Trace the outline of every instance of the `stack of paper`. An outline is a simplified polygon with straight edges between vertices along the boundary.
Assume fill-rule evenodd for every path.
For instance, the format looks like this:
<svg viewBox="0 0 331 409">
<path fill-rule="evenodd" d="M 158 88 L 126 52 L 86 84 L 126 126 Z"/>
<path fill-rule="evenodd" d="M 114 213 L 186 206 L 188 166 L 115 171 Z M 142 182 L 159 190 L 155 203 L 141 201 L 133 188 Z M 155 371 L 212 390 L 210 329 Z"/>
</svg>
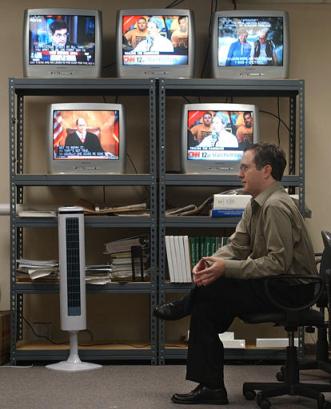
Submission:
<svg viewBox="0 0 331 409">
<path fill-rule="evenodd" d="M 146 276 L 146 272 L 148 268 L 148 243 L 146 239 L 142 237 L 132 237 L 134 238 L 129 238 L 112 241 L 105 244 L 105 253 L 111 255 L 111 266 L 112 270 L 111 274 L 112 280 L 123 281 L 145 281 Z"/>
<path fill-rule="evenodd" d="M 30 279 L 33 280 L 40 278 L 45 277 L 53 279 L 58 279 L 58 262 L 55 260 L 40 260 L 24 259 L 22 258 L 17 260 L 18 266 L 17 270 L 21 273 L 27 274 Z"/>
<path fill-rule="evenodd" d="M 111 273 L 112 269 L 111 266 L 106 264 L 107 265 L 87 265 L 86 268 L 86 275 L 85 279 L 86 283 L 90 284 L 103 285 L 107 284 L 111 282 Z"/>
</svg>

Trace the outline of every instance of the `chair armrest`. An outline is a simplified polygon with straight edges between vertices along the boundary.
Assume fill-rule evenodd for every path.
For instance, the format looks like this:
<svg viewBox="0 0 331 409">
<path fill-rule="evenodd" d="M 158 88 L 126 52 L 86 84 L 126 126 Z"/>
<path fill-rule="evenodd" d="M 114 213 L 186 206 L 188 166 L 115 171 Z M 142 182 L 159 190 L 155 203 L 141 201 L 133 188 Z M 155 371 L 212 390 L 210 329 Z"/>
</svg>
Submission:
<svg viewBox="0 0 331 409">
<path fill-rule="evenodd" d="M 324 288 L 324 284 L 323 280 L 320 276 L 314 275 L 308 275 L 286 274 L 282 274 L 280 275 L 267 277 L 264 282 L 267 296 L 272 303 L 278 308 L 282 310 L 289 311 L 300 311 L 305 310 L 315 304 L 320 297 Z M 285 305 L 279 298 L 279 296 L 277 300 L 277 293 L 273 292 L 272 285 L 276 280 L 280 281 L 285 280 L 288 282 L 293 281 L 294 284 L 300 281 L 304 280 L 307 285 L 314 284 L 314 291 L 310 300 L 301 305 L 293 306 Z"/>
</svg>

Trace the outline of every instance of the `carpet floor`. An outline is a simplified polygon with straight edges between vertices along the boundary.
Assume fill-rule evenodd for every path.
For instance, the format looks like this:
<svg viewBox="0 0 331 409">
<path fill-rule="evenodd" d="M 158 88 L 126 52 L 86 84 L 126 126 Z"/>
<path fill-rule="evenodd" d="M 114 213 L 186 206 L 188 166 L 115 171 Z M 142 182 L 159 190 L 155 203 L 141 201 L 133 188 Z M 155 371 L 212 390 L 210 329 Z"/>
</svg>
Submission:
<svg viewBox="0 0 331 409">
<path fill-rule="evenodd" d="M 0 409 L 124 409 L 176 409 L 183 408 L 188 406 L 173 404 L 170 399 L 171 395 L 176 392 L 188 392 L 197 385 L 185 380 L 185 366 L 181 365 L 150 366 L 144 365 L 108 365 L 94 371 L 74 373 L 68 373 L 50 370 L 42 366 L 24 367 L 0 367 Z M 225 369 L 225 377 L 230 403 L 227 408 L 236 409 L 243 408 L 248 409 L 257 407 L 255 401 L 246 401 L 242 394 L 242 384 L 246 381 L 274 381 L 278 366 L 270 365 L 227 365 Z M 285 396 L 271 399 L 273 409 L 317 409 L 316 401 L 295 396 Z M 306 371 L 300 381 L 329 383 L 331 377 L 320 371 Z M 215 408 L 220 406 L 208 405 L 193 405 L 197 409 L 204 407 Z M 325 393 L 326 398 L 331 401 L 331 393 Z"/>
</svg>

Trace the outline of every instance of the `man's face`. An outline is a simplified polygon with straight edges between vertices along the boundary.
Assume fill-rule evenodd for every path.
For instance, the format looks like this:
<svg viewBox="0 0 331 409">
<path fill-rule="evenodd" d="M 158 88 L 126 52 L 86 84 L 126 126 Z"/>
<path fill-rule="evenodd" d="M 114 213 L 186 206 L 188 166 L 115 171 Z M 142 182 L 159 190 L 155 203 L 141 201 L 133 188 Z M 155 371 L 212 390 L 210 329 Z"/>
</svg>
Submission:
<svg viewBox="0 0 331 409">
<path fill-rule="evenodd" d="M 154 37 L 158 35 L 159 33 L 159 31 L 155 23 L 153 22 L 148 22 L 147 24 L 147 28 L 149 36 Z"/>
<path fill-rule="evenodd" d="M 245 115 L 244 118 L 244 123 L 246 128 L 251 128 L 253 123 L 253 118 L 249 115 Z"/>
<path fill-rule="evenodd" d="M 266 41 L 266 34 L 261 34 L 259 37 L 259 40 L 263 45 Z"/>
<path fill-rule="evenodd" d="M 63 48 L 65 47 L 67 40 L 67 29 L 65 28 L 57 30 L 56 29 L 52 37 L 52 42 L 56 47 Z"/>
<path fill-rule="evenodd" d="M 85 120 L 83 118 L 79 118 L 77 122 L 77 127 L 79 132 L 81 133 L 85 133 L 86 131 L 87 126 Z"/>
<path fill-rule="evenodd" d="M 143 32 L 144 31 L 146 30 L 147 24 L 145 20 L 143 19 L 139 19 L 137 23 L 138 30 Z"/>
<path fill-rule="evenodd" d="M 264 175 L 263 168 L 260 170 L 257 169 L 254 161 L 255 155 L 255 150 L 248 150 L 244 152 L 244 154 L 240 166 L 239 176 L 243 185 L 243 191 L 255 197 L 263 191 L 263 187 Z"/>
<path fill-rule="evenodd" d="M 246 32 L 240 32 L 239 35 L 239 40 L 241 43 L 245 43 L 247 39 L 248 35 L 248 33 Z"/>
<path fill-rule="evenodd" d="M 182 18 L 179 22 L 179 30 L 182 32 L 186 32 L 187 30 L 187 18 L 185 17 L 186 18 Z"/>
<path fill-rule="evenodd" d="M 203 123 L 204 125 L 209 127 L 211 124 L 212 120 L 212 116 L 209 114 L 205 114 L 203 117 Z"/>
<path fill-rule="evenodd" d="M 212 124 L 213 131 L 216 131 L 214 132 L 219 133 L 224 130 L 225 126 L 221 119 L 217 116 L 216 115 L 213 119 Z"/>
</svg>

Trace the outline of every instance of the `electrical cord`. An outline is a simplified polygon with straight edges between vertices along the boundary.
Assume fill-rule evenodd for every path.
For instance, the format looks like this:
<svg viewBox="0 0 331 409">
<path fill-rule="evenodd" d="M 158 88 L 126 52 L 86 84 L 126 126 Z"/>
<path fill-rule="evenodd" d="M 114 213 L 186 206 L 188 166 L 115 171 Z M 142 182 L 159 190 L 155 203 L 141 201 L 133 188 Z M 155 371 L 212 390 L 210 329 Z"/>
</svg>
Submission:
<svg viewBox="0 0 331 409">
<path fill-rule="evenodd" d="M 165 7 L 166 8 L 170 8 L 175 7 L 183 2 L 185 0 L 174 0 L 174 1 L 170 3 L 170 4 Z"/>
<path fill-rule="evenodd" d="M 38 333 L 35 329 L 32 323 L 23 316 L 23 320 L 26 324 L 31 330 L 34 335 L 38 338 L 42 338 L 55 345 L 65 345 L 68 343 L 66 342 L 58 342 L 53 340 L 49 337 L 45 335 L 38 334 Z M 93 342 L 94 338 L 93 333 L 88 329 L 84 329 L 86 330 L 82 330 L 79 332 L 83 333 L 85 332 L 89 334 L 90 338 L 90 341 Z"/>
</svg>

